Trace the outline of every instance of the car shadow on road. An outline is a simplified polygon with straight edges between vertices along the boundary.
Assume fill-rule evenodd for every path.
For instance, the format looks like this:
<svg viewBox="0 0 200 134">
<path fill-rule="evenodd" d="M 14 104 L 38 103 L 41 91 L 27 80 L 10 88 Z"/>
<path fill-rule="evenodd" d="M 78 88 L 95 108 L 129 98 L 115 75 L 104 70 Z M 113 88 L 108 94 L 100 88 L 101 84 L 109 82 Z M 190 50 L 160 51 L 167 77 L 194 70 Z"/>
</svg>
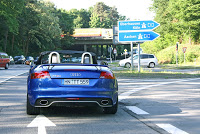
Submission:
<svg viewBox="0 0 200 134">
<path fill-rule="evenodd" d="M 136 106 L 141 109 L 151 114 L 152 115 L 159 115 L 174 114 L 178 114 L 182 112 L 182 111 L 179 107 L 175 106 L 171 103 L 164 103 L 151 100 L 147 99 L 131 98 L 133 99 L 127 99 L 124 101 L 122 101 L 124 105 L 129 106 Z"/>
<path fill-rule="evenodd" d="M 62 116 L 67 117 L 75 117 L 79 116 L 80 117 L 85 116 L 83 117 L 91 116 L 95 116 L 104 115 L 103 112 L 102 108 L 98 107 L 49 107 L 47 108 L 41 108 L 40 110 L 40 114 L 42 114 L 46 116 L 51 116 L 64 117 Z"/>
</svg>

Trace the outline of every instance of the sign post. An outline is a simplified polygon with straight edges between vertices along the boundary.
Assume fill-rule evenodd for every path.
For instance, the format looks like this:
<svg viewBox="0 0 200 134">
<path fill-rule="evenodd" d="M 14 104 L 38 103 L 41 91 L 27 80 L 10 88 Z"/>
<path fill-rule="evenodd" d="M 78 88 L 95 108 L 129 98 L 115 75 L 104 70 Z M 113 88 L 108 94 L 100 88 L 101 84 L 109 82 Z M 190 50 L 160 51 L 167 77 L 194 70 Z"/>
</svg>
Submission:
<svg viewBox="0 0 200 134">
<path fill-rule="evenodd" d="M 133 65 L 134 67 L 133 62 L 133 42 L 131 42 L 131 71 L 133 71 Z"/>
<path fill-rule="evenodd" d="M 176 65 L 178 65 L 178 46 L 179 42 L 177 42 L 176 45 Z"/>
<path fill-rule="evenodd" d="M 127 49 L 124 49 L 125 57 L 126 60 Z"/>
<path fill-rule="evenodd" d="M 159 37 L 160 35 L 152 31 L 154 29 L 160 25 L 160 24 L 152 20 L 146 20 L 144 21 L 118 21 L 118 29 L 119 27 L 118 34 L 118 42 L 130 42 L 131 48 L 131 70 L 133 70 L 133 42 L 138 43 L 138 72 L 140 72 L 140 43 L 143 42 L 147 41 L 151 41 Z"/>
<path fill-rule="evenodd" d="M 111 55 L 112 51 L 112 47 L 109 47 L 108 50 L 109 53 L 110 51 L 110 61 L 112 64 L 112 59 Z"/>
<path fill-rule="evenodd" d="M 116 62 L 116 57 L 117 51 L 115 47 L 113 51 L 113 52 L 115 56 L 115 60 Z"/>
<path fill-rule="evenodd" d="M 138 43 L 138 72 L 140 72 L 140 43 Z"/>
<path fill-rule="evenodd" d="M 184 54 L 184 65 L 185 63 L 185 54 L 187 47 L 183 47 L 182 50 Z"/>
</svg>

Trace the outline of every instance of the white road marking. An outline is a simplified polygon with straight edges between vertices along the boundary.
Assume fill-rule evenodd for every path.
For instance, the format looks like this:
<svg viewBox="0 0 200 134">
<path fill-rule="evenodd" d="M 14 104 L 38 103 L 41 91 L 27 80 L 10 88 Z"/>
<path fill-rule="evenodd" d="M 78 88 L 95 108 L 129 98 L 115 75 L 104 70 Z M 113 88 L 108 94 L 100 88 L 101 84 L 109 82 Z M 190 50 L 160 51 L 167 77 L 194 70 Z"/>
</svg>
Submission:
<svg viewBox="0 0 200 134">
<path fill-rule="evenodd" d="M 131 90 L 120 94 L 119 97 L 119 101 L 124 100 L 122 99 L 127 99 L 130 95 L 138 91 L 139 91 L 153 87 L 164 85 L 175 83 L 187 81 L 197 80 L 200 79 L 200 78 L 194 78 L 190 79 L 178 80 L 176 80 L 169 82 L 159 83 L 161 84 L 150 85 L 138 88 L 135 88 Z"/>
<path fill-rule="evenodd" d="M 39 115 L 26 127 L 38 127 L 38 134 L 46 134 L 46 130 L 45 126 L 56 126 L 56 125 L 43 115 Z"/>
<path fill-rule="evenodd" d="M 143 115 L 150 114 L 145 111 L 135 106 L 126 106 L 126 108 L 139 115 Z"/>
<path fill-rule="evenodd" d="M 170 124 L 155 124 L 158 126 L 168 132 L 172 134 L 190 134 L 186 132 L 182 130 L 181 130 Z"/>
<path fill-rule="evenodd" d="M 157 86 L 170 84 L 175 83 L 187 81 L 197 80 L 200 79 L 200 78 L 192 78 L 192 79 L 176 80 L 169 82 L 159 83 L 161 84 L 150 85 L 138 88 L 135 88 L 131 90 L 120 94 L 119 97 L 119 101 L 120 101 L 124 99 L 128 99 L 129 96 L 134 93 L 138 91 L 140 91 L 144 89 L 149 89 L 147 88 L 155 87 Z M 174 126 L 170 124 L 155 124 L 158 126 L 168 132 L 172 134 L 190 134 L 182 130 L 177 128 Z M 150 114 L 136 107 L 132 106 L 126 106 L 128 109 L 137 114 Z"/>
<path fill-rule="evenodd" d="M 21 75 L 28 72 L 28 71 L 21 73 L 14 76 L 12 76 L 4 80 L 0 81 L 0 83 L 6 82 L 7 81 L 11 79 Z"/>
</svg>

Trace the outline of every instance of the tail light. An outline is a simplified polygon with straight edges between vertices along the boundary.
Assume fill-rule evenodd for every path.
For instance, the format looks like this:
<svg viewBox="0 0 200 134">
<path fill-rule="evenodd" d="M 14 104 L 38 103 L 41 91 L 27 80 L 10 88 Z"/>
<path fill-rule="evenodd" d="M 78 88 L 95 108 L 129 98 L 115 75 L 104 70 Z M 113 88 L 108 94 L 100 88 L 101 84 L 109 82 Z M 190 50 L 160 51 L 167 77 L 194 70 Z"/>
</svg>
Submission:
<svg viewBox="0 0 200 134">
<path fill-rule="evenodd" d="M 39 72 L 36 72 L 31 74 L 31 79 L 41 79 L 50 78 L 49 72 L 47 71 L 43 71 Z"/>
<path fill-rule="evenodd" d="M 102 72 L 101 73 L 100 78 L 107 79 L 115 79 L 115 77 L 113 73 L 104 71 Z"/>
</svg>

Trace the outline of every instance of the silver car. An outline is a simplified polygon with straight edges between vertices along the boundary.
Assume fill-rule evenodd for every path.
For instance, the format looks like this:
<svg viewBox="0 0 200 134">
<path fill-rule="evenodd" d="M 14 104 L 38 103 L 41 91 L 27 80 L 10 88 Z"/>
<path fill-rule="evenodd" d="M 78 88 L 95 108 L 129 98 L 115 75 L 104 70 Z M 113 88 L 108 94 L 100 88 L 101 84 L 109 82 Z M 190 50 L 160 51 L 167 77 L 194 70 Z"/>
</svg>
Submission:
<svg viewBox="0 0 200 134">
<path fill-rule="evenodd" d="M 158 61 L 155 55 L 151 54 L 140 54 L 140 65 L 142 66 L 146 66 L 150 68 L 154 68 L 157 64 L 158 66 Z M 129 58 L 121 60 L 120 59 L 119 66 L 127 67 L 125 68 L 130 68 L 131 66 L 131 57 L 129 57 Z M 136 55 L 133 55 L 133 62 L 134 66 L 137 66 L 138 64 L 138 54 L 134 54 Z"/>
</svg>

